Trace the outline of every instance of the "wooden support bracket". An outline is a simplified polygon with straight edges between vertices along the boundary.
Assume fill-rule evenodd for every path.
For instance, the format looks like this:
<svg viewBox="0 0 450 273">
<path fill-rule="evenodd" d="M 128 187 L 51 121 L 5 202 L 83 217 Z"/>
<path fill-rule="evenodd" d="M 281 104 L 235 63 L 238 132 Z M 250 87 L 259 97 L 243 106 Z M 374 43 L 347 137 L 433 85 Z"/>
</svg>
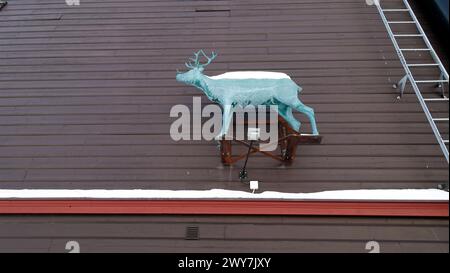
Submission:
<svg viewBox="0 0 450 273">
<path fill-rule="evenodd" d="M 322 136 L 318 135 L 312 135 L 300 134 L 290 127 L 290 125 L 280 116 L 278 116 L 278 133 L 279 137 L 278 142 L 279 150 L 280 154 L 263 151 L 256 147 L 251 148 L 250 154 L 260 153 L 275 160 L 277 160 L 285 164 L 291 164 L 297 156 L 297 148 L 299 144 L 320 144 L 322 140 Z M 246 158 L 247 153 L 234 156 L 233 157 L 232 148 L 233 143 L 241 144 L 249 148 L 249 143 L 242 140 L 233 139 L 231 140 L 224 139 L 220 141 L 221 160 L 224 165 L 232 165 L 238 161 Z"/>
</svg>

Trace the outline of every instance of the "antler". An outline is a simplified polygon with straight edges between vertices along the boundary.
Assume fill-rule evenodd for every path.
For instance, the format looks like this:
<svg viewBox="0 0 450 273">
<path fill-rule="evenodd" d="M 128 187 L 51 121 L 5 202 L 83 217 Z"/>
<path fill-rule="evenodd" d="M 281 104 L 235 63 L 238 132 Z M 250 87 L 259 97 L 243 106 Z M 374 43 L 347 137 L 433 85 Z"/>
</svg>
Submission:
<svg viewBox="0 0 450 273">
<path fill-rule="evenodd" d="M 197 51 L 199 52 L 194 53 L 195 58 L 191 58 L 189 59 L 193 62 L 185 63 L 186 67 L 190 68 L 191 69 L 203 67 L 203 68 L 210 64 L 217 56 L 217 53 L 213 52 L 212 53 L 211 57 L 208 57 L 203 50 Z M 201 58 L 200 54 L 202 54 L 207 60 L 208 61 L 204 64 L 200 63 L 200 58 Z"/>
<path fill-rule="evenodd" d="M 207 63 L 203 64 L 199 63 L 200 66 L 205 67 L 211 63 L 217 56 L 217 55 L 218 54 L 213 51 L 211 55 L 211 57 L 208 57 L 203 50 L 201 50 L 197 53 L 200 54 L 200 53 L 207 59 Z"/>
</svg>

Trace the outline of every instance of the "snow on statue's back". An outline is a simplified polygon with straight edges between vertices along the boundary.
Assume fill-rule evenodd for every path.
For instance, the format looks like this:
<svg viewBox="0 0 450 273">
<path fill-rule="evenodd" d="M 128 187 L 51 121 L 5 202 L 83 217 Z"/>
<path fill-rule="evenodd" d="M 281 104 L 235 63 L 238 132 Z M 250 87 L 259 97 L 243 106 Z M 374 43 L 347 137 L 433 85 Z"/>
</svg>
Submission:
<svg viewBox="0 0 450 273">
<path fill-rule="evenodd" d="M 229 72 L 219 75 L 210 77 L 208 78 L 215 79 L 290 79 L 290 77 L 284 73 L 276 72 L 254 71 L 237 71 L 235 72 Z"/>
<path fill-rule="evenodd" d="M 258 106 L 259 105 L 277 105 L 279 114 L 287 121 L 294 130 L 300 132 L 300 123 L 293 115 L 292 108 L 304 114 L 309 118 L 314 136 L 319 134 L 316 125 L 314 110 L 301 102 L 298 97 L 298 93 L 302 90 L 289 76 L 283 73 L 275 72 L 252 71 L 228 72 L 220 75 L 209 77 L 203 74 L 205 67 L 211 63 L 217 56 L 214 52 L 210 58 L 201 50 L 195 54 L 195 58 L 191 58 L 192 63 L 185 63 L 190 70 L 184 73 L 178 72 L 176 77 L 177 81 L 193 86 L 203 91 L 208 98 L 212 101 L 220 104 L 223 108 L 222 128 L 218 137 L 224 136 L 227 132 L 232 119 L 234 110 L 238 105 L 244 107 L 248 105 Z M 208 60 L 205 64 L 200 63 L 200 53 Z"/>
</svg>

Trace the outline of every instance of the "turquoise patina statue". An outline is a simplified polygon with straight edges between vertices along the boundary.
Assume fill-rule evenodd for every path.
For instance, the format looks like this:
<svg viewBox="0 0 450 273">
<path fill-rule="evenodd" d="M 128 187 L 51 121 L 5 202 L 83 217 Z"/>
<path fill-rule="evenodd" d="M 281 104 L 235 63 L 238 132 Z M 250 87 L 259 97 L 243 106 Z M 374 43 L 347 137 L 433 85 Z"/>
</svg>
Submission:
<svg viewBox="0 0 450 273">
<path fill-rule="evenodd" d="M 305 105 L 298 99 L 298 93 L 303 89 L 295 83 L 289 76 L 283 73 L 273 72 L 254 72 L 250 71 L 240 72 L 229 72 L 216 76 L 210 77 L 203 74 L 205 67 L 211 63 L 218 55 L 213 52 L 211 57 L 207 56 L 202 49 L 195 54 L 195 58 L 190 59 L 192 62 L 185 64 L 190 70 L 184 73 L 177 72 L 176 80 L 183 83 L 193 86 L 203 91 L 210 100 L 221 105 L 223 109 L 222 128 L 218 137 L 224 136 L 227 132 L 232 119 L 234 110 L 239 106 L 244 107 L 251 105 L 256 107 L 259 105 L 277 105 L 279 114 L 288 122 L 293 129 L 300 133 L 300 123 L 293 115 L 292 108 L 306 115 L 310 121 L 313 135 L 318 135 L 314 112 L 312 108 Z M 200 63 L 201 55 L 205 56 L 207 63 Z"/>
</svg>

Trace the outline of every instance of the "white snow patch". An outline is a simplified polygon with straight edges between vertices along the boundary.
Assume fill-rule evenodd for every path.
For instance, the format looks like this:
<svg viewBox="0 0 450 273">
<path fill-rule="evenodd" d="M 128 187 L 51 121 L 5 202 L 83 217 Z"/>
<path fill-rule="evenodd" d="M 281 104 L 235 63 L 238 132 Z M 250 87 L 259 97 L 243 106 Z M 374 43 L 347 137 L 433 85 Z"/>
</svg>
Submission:
<svg viewBox="0 0 450 273">
<path fill-rule="evenodd" d="M 328 191 L 312 193 L 295 193 L 265 192 L 258 194 L 254 194 L 246 192 L 216 189 L 204 191 L 199 191 L 181 190 L 177 191 L 167 190 L 144 190 L 140 189 L 132 190 L 70 190 L 48 189 L 28 189 L 16 190 L 4 189 L 0 191 L 0 199 L 148 199 L 152 200 L 201 199 L 265 199 L 288 200 L 349 200 L 362 201 L 366 200 L 395 201 L 449 201 L 449 193 L 438 189 L 415 189 L 393 190 L 350 190 Z"/>
<path fill-rule="evenodd" d="M 222 79 L 290 79 L 290 78 L 287 74 L 278 72 L 253 71 L 238 71 L 236 72 L 228 72 L 220 75 L 209 77 L 212 79 L 217 79 L 215 80 Z"/>
</svg>

